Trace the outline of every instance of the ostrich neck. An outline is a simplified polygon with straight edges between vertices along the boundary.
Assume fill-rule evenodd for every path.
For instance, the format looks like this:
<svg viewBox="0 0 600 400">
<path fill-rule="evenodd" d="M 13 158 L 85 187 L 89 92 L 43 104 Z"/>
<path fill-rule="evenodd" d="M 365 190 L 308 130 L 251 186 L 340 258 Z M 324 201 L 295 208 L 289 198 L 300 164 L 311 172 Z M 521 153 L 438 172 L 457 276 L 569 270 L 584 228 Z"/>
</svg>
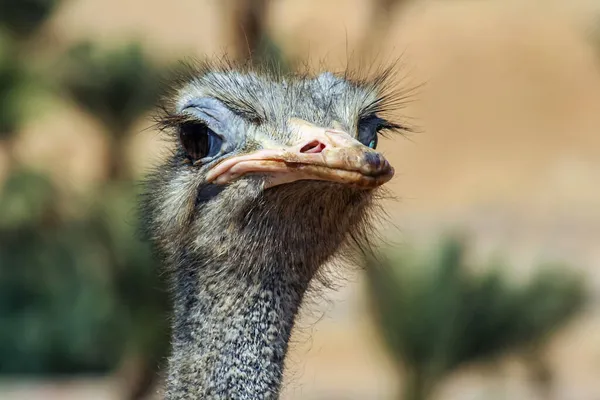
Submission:
<svg viewBox="0 0 600 400">
<path fill-rule="evenodd" d="M 232 272 L 234 268 L 209 269 L 219 273 L 209 274 L 205 268 L 186 268 L 175 277 L 175 305 L 173 327 L 172 349 L 167 384 L 166 399 L 231 399 L 235 400 L 276 399 L 280 388 L 286 352 L 295 317 L 308 284 L 299 284 L 286 279 L 280 266 L 269 272 L 243 278 Z"/>
</svg>

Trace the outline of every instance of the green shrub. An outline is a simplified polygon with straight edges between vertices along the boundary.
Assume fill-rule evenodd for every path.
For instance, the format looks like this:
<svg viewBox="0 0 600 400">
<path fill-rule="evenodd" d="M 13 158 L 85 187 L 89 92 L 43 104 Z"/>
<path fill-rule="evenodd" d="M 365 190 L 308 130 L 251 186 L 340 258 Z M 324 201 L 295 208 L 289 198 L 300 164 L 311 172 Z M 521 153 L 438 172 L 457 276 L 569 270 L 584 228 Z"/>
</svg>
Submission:
<svg viewBox="0 0 600 400">
<path fill-rule="evenodd" d="M 371 305 L 383 337 L 393 357 L 406 375 L 405 399 L 427 399 L 437 383 L 450 372 L 469 362 L 490 359 L 504 352 L 539 346 L 558 328 L 579 311 L 584 302 L 583 282 L 568 269 L 544 264 L 526 284 L 519 285 L 506 279 L 501 265 L 494 266 L 479 275 L 468 269 L 464 259 L 465 245 L 459 238 L 450 237 L 429 257 L 397 252 L 381 258 L 370 257 L 366 261 L 367 279 Z"/>
</svg>

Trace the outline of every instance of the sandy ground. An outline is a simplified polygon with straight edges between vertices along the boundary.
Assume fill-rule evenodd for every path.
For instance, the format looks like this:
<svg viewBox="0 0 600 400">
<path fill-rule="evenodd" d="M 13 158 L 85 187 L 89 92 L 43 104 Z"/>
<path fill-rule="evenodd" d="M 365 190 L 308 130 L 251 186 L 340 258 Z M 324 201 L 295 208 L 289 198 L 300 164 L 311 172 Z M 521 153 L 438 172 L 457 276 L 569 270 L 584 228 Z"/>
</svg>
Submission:
<svg viewBox="0 0 600 400">
<path fill-rule="evenodd" d="M 403 55 L 403 87 L 425 82 L 415 99 L 401 111 L 401 118 L 419 127 L 419 133 L 384 141 L 382 147 L 399 173 L 390 186 L 400 200 L 385 205 L 399 229 L 386 228 L 389 235 L 403 243 L 424 243 L 445 228 L 459 226 L 473 233 L 476 253 L 483 257 L 497 250 L 506 253 L 519 273 L 542 259 L 564 260 L 589 274 L 591 286 L 600 290 L 600 51 L 594 52 L 586 37 L 600 4 L 589 1 L 424 1 L 404 12 L 393 13 L 391 30 L 372 52 L 387 60 Z M 332 302 L 300 322 L 301 329 L 293 344 L 283 399 L 389 399 L 401 383 L 366 317 L 359 275 L 344 288 L 331 296 Z M 165 2 L 80 0 L 67 2 L 51 26 L 59 46 L 85 36 L 117 43 L 124 35 L 140 38 L 157 57 L 219 53 L 227 44 L 228 34 L 216 1 L 184 0 Z M 276 39 L 292 57 L 326 58 L 325 64 L 338 67 L 348 60 L 347 48 L 357 47 L 373 25 L 370 3 L 365 0 L 298 1 L 282 0 L 274 3 L 269 20 Z M 60 173 L 64 181 L 83 187 L 102 176 L 101 160 L 94 149 L 103 144 L 92 122 L 62 105 L 27 128 L 22 145 L 39 165 Z M 567 327 L 550 346 L 549 355 L 556 377 L 555 399 L 592 400 L 600 399 L 600 310 L 595 304 L 589 314 Z M 537 399 L 519 362 L 508 357 L 495 372 L 474 368 L 458 372 L 439 390 L 438 399 L 460 399 L 501 398 Z M 56 397 L 22 389 L 2 393 L 2 399 L 111 399 L 116 395 L 110 380 L 76 385 L 70 397 L 63 391 Z M 133 136 L 131 150 L 136 167 L 142 170 L 160 154 L 156 135 L 146 132 Z M 51 158 L 49 149 L 57 146 L 75 156 Z M 54 141 L 36 139 L 50 131 L 57 135 Z M 320 323 L 314 323 L 319 312 L 325 313 Z"/>
</svg>

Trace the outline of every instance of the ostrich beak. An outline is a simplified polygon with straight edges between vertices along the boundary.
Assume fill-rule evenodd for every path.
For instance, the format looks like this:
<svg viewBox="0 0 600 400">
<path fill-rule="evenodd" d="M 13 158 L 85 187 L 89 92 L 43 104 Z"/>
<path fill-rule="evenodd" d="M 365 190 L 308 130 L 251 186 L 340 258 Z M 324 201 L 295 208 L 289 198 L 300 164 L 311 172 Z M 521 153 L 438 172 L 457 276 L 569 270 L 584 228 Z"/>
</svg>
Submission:
<svg viewBox="0 0 600 400">
<path fill-rule="evenodd" d="M 267 177 L 266 188 L 301 180 L 318 180 L 336 182 L 366 188 L 375 188 L 387 182 L 392 178 L 394 171 L 382 154 L 364 145 L 342 130 L 324 128 L 313 125 L 306 121 L 293 118 L 289 123 L 297 139 L 297 143 L 289 147 L 267 148 L 248 154 L 229 158 L 214 166 L 207 174 L 207 181 L 219 184 L 226 184 L 244 175 L 251 174 L 259 174 Z"/>
</svg>

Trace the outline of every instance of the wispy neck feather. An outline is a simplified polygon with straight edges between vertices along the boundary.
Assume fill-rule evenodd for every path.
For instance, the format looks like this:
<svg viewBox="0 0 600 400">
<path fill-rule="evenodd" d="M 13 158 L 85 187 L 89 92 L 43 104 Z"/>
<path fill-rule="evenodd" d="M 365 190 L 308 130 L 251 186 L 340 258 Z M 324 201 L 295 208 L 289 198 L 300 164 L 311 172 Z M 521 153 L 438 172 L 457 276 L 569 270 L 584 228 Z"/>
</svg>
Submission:
<svg viewBox="0 0 600 400">
<path fill-rule="evenodd" d="M 307 285 L 291 282 L 275 270 L 270 273 L 250 278 L 219 279 L 201 276 L 197 269 L 187 269 L 176 274 L 176 291 L 173 333 L 173 345 L 166 394 L 167 400 L 192 399 L 254 400 L 261 399 L 277 399 L 281 383 L 285 357 L 294 321 Z"/>
</svg>

